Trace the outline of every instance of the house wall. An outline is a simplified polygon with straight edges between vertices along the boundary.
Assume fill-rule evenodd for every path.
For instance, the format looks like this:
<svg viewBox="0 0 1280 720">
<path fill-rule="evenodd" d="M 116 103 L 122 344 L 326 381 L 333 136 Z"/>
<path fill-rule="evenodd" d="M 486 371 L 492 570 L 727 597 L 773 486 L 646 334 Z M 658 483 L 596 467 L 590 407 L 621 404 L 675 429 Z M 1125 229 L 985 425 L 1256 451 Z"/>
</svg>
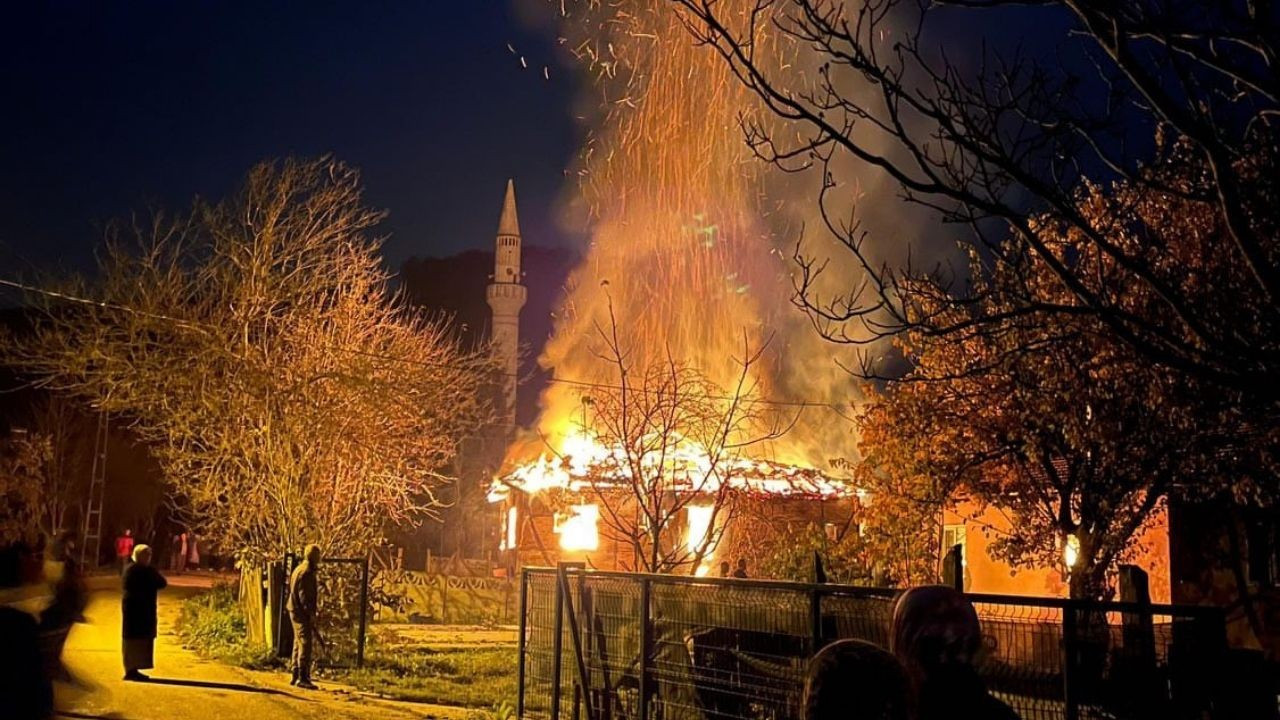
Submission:
<svg viewBox="0 0 1280 720">
<path fill-rule="evenodd" d="M 712 574 L 716 574 L 719 561 L 726 560 L 734 564 L 740 557 L 746 560 L 751 574 L 770 544 L 781 541 L 791 531 L 811 524 L 848 523 L 851 500 L 814 500 L 793 498 L 743 499 L 724 532 L 712 558 L 705 563 Z M 554 511 L 538 497 L 530 498 L 517 492 L 509 502 L 516 502 L 518 531 L 514 550 L 508 553 L 514 569 L 521 567 L 549 566 L 561 561 L 585 562 L 589 567 L 604 570 L 632 571 L 638 567 L 631 544 L 625 537 L 615 537 L 609 523 L 602 517 L 598 525 L 599 547 L 593 552 L 576 552 L 562 550 L 556 533 Z M 685 539 L 684 517 L 675 518 L 672 539 Z M 618 514 L 624 516 L 630 514 L 624 511 Z"/>
<path fill-rule="evenodd" d="M 1011 520 L 996 508 L 981 509 L 967 501 L 943 512 L 942 527 L 964 524 L 966 590 L 971 592 L 1066 597 L 1069 591 L 1060 568 L 1014 568 L 1007 563 L 991 556 L 989 549 L 990 541 L 1011 529 Z M 1161 508 L 1139 537 L 1129 562 L 1142 568 L 1149 575 L 1151 599 L 1158 604 L 1170 602 L 1169 539 L 1167 512 Z"/>
</svg>

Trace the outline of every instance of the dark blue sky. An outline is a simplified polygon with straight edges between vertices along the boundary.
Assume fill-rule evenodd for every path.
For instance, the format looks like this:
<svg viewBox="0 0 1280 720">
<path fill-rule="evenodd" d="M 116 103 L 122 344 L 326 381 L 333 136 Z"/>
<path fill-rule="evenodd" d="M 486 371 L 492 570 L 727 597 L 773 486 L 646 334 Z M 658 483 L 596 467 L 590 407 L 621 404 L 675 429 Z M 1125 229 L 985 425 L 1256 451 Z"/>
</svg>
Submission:
<svg viewBox="0 0 1280 720">
<path fill-rule="evenodd" d="M 104 221 L 153 204 L 182 208 L 196 193 L 216 198 L 227 192 L 254 162 L 268 157 L 329 153 L 362 169 L 370 205 L 388 209 L 386 257 L 393 268 L 410 255 L 440 255 L 491 244 L 506 176 L 516 176 L 526 242 L 556 243 L 553 208 L 577 134 L 569 113 L 576 90 L 568 73 L 552 64 L 554 38 L 521 23 L 509 0 L 362 2 L 266 2 L 131 0 L 124 2 L 56 2 L 7 5 L 0 28 L 0 265 L 7 271 L 22 263 L 88 269 Z M 529 60 L 527 70 L 508 49 L 508 42 Z M 551 81 L 543 79 L 542 65 L 550 65 Z"/>
</svg>

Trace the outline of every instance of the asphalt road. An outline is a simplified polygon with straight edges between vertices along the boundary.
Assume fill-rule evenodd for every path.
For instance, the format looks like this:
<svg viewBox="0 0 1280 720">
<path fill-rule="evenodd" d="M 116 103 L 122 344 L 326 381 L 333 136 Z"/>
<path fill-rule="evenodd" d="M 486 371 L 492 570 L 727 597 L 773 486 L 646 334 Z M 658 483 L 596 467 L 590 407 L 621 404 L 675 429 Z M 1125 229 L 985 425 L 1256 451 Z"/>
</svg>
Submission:
<svg viewBox="0 0 1280 720">
<path fill-rule="evenodd" d="M 104 589 L 93 592 L 86 614 L 88 622 L 72 628 L 62 658 L 75 681 L 55 684 L 59 716 L 75 718 L 117 718 L 123 720 L 206 720 L 322 718 L 399 718 L 428 716 L 330 687 L 313 692 L 290 688 L 287 674 L 252 672 L 200 659 L 194 652 L 183 649 L 173 631 L 180 600 L 200 590 L 190 579 L 178 577 L 161 594 L 155 670 L 150 671 L 152 683 L 134 683 L 122 681 L 119 589 Z"/>
</svg>

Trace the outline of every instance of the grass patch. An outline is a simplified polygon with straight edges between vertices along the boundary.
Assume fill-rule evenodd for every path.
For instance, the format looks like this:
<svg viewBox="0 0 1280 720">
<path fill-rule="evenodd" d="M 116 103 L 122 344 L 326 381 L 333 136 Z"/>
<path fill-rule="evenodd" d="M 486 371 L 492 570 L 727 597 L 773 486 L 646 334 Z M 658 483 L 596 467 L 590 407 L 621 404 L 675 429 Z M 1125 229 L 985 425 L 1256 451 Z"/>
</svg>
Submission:
<svg viewBox="0 0 1280 720">
<path fill-rule="evenodd" d="M 209 591 L 184 600 L 180 608 L 175 628 L 185 647 L 193 650 L 203 657 L 229 664 L 252 669 L 267 669 L 280 667 L 282 663 L 274 654 L 272 648 L 252 646 L 246 642 L 245 620 L 239 607 L 234 584 L 218 584 Z"/>
<path fill-rule="evenodd" d="M 490 645 L 475 647 L 435 647 L 401 642 L 394 634 L 383 633 L 371 637 L 363 668 L 329 671 L 325 674 L 362 690 L 397 699 L 469 708 L 491 710 L 486 715 L 503 715 L 499 708 L 515 704 L 517 652 L 514 645 Z"/>
</svg>

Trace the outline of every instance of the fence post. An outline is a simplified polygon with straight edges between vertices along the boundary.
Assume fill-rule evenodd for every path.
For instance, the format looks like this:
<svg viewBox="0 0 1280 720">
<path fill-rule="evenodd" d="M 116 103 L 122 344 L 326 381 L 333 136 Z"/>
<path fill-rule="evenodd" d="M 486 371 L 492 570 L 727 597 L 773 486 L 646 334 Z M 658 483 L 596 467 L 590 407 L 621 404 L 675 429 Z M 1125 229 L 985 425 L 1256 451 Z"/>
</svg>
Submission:
<svg viewBox="0 0 1280 720">
<path fill-rule="evenodd" d="M 644 576 L 641 580 L 639 612 L 641 625 L 640 640 L 640 663 L 638 720 L 649 720 L 649 703 L 651 691 L 650 658 L 652 651 L 651 583 L 651 579 Z"/>
<path fill-rule="evenodd" d="M 527 624 L 527 569 L 521 568 L 519 590 L 519 612 L 518 661 L 517 676 L 518 688 L 516 712 L 517 720 L 523 720 L 525 699 L 525 664 Z"/>
<path fill-rule="evenodd" d="M 369 575 L 369 558 L 367 553 L 363 561 L 361 571 L 360 605 L 357 656 L 356 664 L 357 668 L 363 667 L 363 663 L 366 643 Z"/>
<path fill-rule="evenodd" d="M 441 618 L 443 623 L 448 624 L 449 622 L 448 612 L 449 606 L 448 601 L 449 575 L 442 573 L 439 577 L 441 585 Z"/>
<path fill-rule="evenodd" d="M 1078 619 L 1076 613 L 1076 604 L 1069 600 L 1063 605 L 1063 618 L 1062 622 L 1063 638 L 1063 654 L 1062 673 L 1064 705 L 1064 720 L 1078 720 L 1079 716 L 1078 698 L 1074 681 L 1074 673 L 1077 659 L 1078 647 Z"/>
<path fill-rule="evenodd" d="M 564 590 L 563 585 L 560 581 L 559 573 L 557 573 L 554 595 L 554 603 L 553 640 L 552 652 L 553 660 L 551 672 L 551 695 L 550 720 L 559 720 L 560 693 L 562 657 Z"/>
<path fill-rule="evenodd" d="M 579 684 L 584 698 L 589 690 L 589 677 L 587 672 L 579 626 L 568 590 L 568 579 L 567 570 L 571 568 L 581 571 L 586 567 L 581 563 L 569 563 L 561 562 L 558 566 L 558 583 L 564 588 L 561 594 L 573 644 Z M 589 698 L 587 698 L 586 715 L 588 720 L 594 720 L 594 715 Z M 574 715 L 576 719 L 579 708 L 577 691 L 575 694 Z"/>
<path fill-rule="evenodd" d="M 812 643 L 812 652 L 816 655 L 823 645 L 821 594 L 820 588 L 815 587 L 810 590 L 810 624 Z"/>
</svg>

